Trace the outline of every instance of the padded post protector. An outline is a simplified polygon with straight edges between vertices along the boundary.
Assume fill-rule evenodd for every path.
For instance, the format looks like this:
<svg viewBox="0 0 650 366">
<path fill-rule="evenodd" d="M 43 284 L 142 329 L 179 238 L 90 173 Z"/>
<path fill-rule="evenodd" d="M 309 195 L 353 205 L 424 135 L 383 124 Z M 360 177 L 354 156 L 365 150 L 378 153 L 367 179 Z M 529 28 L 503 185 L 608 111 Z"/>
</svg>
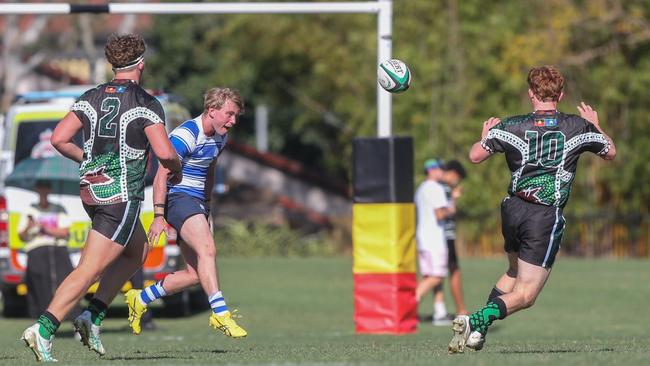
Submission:
<svg viewBox="0 0 650 366">
<path fill-rule="evenodd" d="M 413 183 L 413 145 L 411 137 L 390 137 L 386 138 L 355 138 L 353 146 L 353 169 L 354 203 L 409 203 L 413 201 L 414 190 Z"/>
<path fill-rule="evenodd" d="M 352 228 L 353 246 L 353 273 L 357 274 L 368 273 L 416 273 L 416 259 L 417 253 L 415 239 L 415 206 L 411 203 L 384 203 L 362 204 L 353 204 L 353 224 Z"/>
<path fill-rule="evenodd" d="M 399 274 L 354 274 L 354 300 L 355 310 L 354 315 L 356 333 L 374 333 L 403 334 L 416 332 L 417 323 L 417 305 L 415 299 L 416 273 L 403 273 Z"/>
</svg>

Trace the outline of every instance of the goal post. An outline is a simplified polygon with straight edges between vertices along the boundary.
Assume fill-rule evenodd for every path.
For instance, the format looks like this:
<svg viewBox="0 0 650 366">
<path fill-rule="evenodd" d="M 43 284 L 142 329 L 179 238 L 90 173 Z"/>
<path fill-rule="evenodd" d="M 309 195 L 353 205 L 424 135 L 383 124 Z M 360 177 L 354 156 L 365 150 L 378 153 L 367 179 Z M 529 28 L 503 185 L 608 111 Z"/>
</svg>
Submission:
<svg viewBox="0 0 650 366">
<path fill-rule="evenodd" d="M 11 15 L 41 14 L 58 15 L 80 13 L 139 14 L 284 14 L 362 13 L 377 14 L 377 65 L 383 61 L 391 58 L 392 50 L 392 0 L 377 0 L 361 2 L 272 2 L 210 3 L 111 3 L 96 5 L 60 3 L 6 3 L 0 4 L 0 15 Z M 390 137 L 392 133 L 392 96 L 377 83 L 376 87 L 377 101 L 377 137 Z"/>
</svg>

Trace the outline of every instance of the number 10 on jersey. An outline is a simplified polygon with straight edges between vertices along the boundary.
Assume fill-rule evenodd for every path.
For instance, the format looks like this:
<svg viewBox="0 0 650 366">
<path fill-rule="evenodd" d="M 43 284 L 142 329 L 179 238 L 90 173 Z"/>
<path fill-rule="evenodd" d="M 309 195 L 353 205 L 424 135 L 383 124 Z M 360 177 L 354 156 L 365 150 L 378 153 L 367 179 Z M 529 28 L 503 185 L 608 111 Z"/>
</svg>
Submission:
<svg viewBox="0 0 650 366">
<path fill-rule="evenodd" d="M 543 133 L 540 138 L 540 132 L 528 130 L 525 133 L 525 137 L 528 143 L 528 157 L 527 164 L 536 165 L 540 165 L 546 167 L 556 167 L 563 161 L 565 136 L 561 131 L 548 131 Z"/>
</svg>

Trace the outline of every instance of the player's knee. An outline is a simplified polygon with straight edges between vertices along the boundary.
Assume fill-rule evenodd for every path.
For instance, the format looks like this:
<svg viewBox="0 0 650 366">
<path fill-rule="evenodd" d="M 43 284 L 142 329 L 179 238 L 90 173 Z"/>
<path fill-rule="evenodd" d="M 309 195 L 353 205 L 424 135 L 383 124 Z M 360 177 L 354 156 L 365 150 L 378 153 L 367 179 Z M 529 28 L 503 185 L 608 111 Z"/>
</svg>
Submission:
<svg viewBox="0 0 650 366">
<path fill-rule="evenodd" d="M 207 245 L 202 246 L 200 250 L 199 251 L 198 256 L 202 257 L 211 258 L 215 258 L 216 256 L 216 249 L 214 245 L 210 244 L 205 244 Z"/>
<path fill-rule="evenodd" d="M 200 283 L 199 277 L 197 272 L 193 271 L 189 274 L 189 277 L 191 281 L 191 285 L 196 285 Z"/>
<path fill-rule="evenodd" d="M 534 294 L 524 293 L 523 300 L 523 304 L 524 308 L 529 308 L 533 306 L 536 300 L 536 294 Z"/>
<path fill-rule="evenodd" d="M 81 264 L 73 270 L 79 278 L 83 281 L 87 281 L 91 283 L 98 280 L 102 274 L 102 270 L 99 268 L 93 266 Z"/>
</svg>

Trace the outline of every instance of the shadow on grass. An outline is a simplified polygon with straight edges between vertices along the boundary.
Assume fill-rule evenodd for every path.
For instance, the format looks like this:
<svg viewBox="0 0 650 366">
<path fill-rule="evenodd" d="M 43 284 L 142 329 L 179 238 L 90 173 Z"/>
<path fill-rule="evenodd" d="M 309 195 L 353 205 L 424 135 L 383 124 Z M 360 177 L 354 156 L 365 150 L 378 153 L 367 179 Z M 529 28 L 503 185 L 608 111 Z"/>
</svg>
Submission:
<svg viewBox="0 0 650 366">
<path fill-rule="evenodd" d="M 539 349 L 523 350 L 501 350 L 496 353 L 509 354 L 543 354 L 547 353 L 551 354 L 558 353 L 581 353 L 604 352 L 612 352 L 616 351 L 612 348 L 603 348 L 599 349 L 551 349 L 543 350 Z"/>
<path fill-rule="evenodd" d="M 113 333 L 119 334 L 120 333 L 132 333 L 132 329 L 128 326 L 124 326 L 124 327 L 117 328 L 111 327 L 104 327 L 100 330 L 102 334 Z M 72 330 L 68 330 L 58 331 L 56 334 L 57 338 L 73 338 L 75 333 L 75 331 L 71 329 Z"/>
<path fill-rule="evenodd" d="M 133 355 L 126 356 L 122 356 L 102 357 L 103 360 L 146 360 L 169 359 L 193 359 L 196 357 L 185 357 L 181 356 L 175 351 L 168 351 L 156 353 L 136 351 Z M 192 350 L 185 350 L 185 354 L 199 353 L 218 354 L 225 354 L 233 351 L 229 351 L 218 349 L 194 349 Z"/>
</svg>

